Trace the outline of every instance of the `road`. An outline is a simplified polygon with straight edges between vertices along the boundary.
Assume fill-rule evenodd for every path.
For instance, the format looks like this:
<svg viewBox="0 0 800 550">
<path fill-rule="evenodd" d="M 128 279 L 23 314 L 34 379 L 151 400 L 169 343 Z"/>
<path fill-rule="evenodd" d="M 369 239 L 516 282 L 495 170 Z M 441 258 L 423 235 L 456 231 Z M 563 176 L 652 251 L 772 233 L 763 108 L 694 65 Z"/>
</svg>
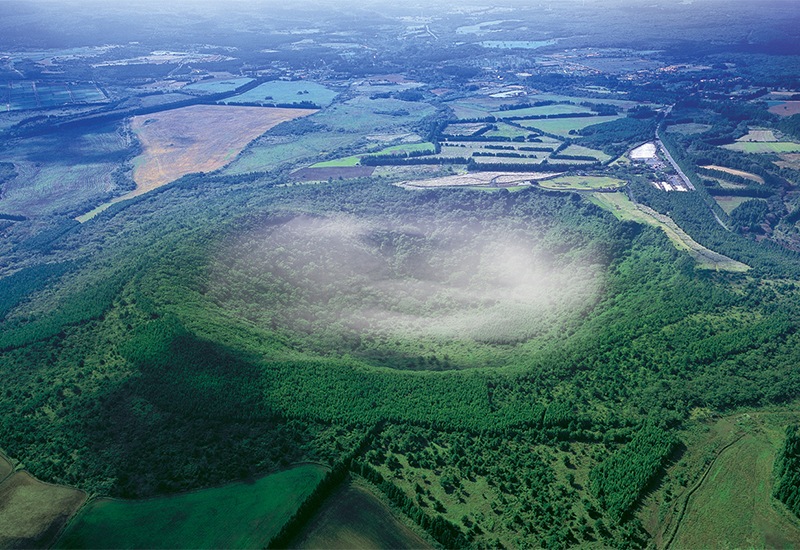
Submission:
<svg viewBox="0 0 800 550">
<path fill-rule="evenodd" d="M 688 189 L 693 191 L 696 190 L 695 188 L 689 179 L 683 172 L 661 141 L 658 134 L 664 121 L 671 111 L 674 106 L 669 106 L 666 110 L 662 119 L 662 121 L 657 127 L 655 133 L 655 139 L 658 147 L 673 167 Z"/>
</svg>

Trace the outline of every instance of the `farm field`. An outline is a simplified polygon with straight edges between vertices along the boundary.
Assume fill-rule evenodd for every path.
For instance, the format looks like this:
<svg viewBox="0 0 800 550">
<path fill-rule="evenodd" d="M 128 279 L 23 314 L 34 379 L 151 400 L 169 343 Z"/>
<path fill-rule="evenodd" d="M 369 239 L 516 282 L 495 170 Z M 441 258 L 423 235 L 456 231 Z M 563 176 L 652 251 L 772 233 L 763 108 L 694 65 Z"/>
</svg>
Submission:
<svg viewBox="0 0 800 550">
<path fill-rule="evenodd" d="M 212 93 L 219 93 L 231 91 L 248 83 L 254 80 L 250 78 L 233 78 L 235 79 L 212 80 L 195 83 L 184 86 L 183 89 L 187 90 L 200 91 Z"/>
<path fill-rule="evenodd" d="M 670 548 L 721 548 L 738 547 L 744 540 L 753 548 L 797 548 L 800 544 L 800 520 L 789 513 L 782 503 L 772 497 L 773 467 L 776 452 L 783 440 L 785 424 L 798 421 L 796 415 L 789 413 L 746 413 L 719 420 L 709 431 L 710 435 L 727 431 L 727 437 L 721 439 L 707 472 L 697 483 L 691 486 L 692 492 L 679 502 L 686 510 L 676 527 Z M 685 461 L 690 461 L 693 448 L 691 444 Z"/>
<path fill-rule="evenodd" d="M 429 143 L 406 143 L 385 148 L 375 152 L 344 157 L 337 159 L 316 163 L 310 168 L 347 167 L 357 166 L 362 158 L 370 156 L 388 155 L 417 152 L 428 152 L 433 153 L 433 145 Z"/>
<path fill-rule="evenodd" d="M 720 146 L 726 149 L 748 153 L 785 153 L 800 152 L 800 143 L 786 142 L 738 142 Z"/>
<path fill-rule="evenodd" d="M 346 133 L 321 132 L 294 136 L 263 136 L 250 143 L 232 162 L 223 168 L 221 172 L 226 175 L 242 174 L 257 171 L 265 171 L 285 163 L 297 162 L 307 159 L 313 159 L 322 154 L 334 151 L 339 148 L 350 146 L 359 139 L 358 135 Z"/>
<path fill-rule="evenodd" d="M 624 193 L 614 192 L 616 193 L 594 193 L 591 200 L 596 204 L 609 210 L 620 220 L 629 220 L 648 224 L 662 229 L 677 249 L 686 251 L 692 256 L 701 268 L 721 271 L 742 272 L 749 270 L 749 266 L 708 249 L 699 244 L 675 224 L 673 220 L 643 205 L 633 204 Z"/>
<path fill-rule="evenodd" d="M 115 203 L 144 194 L 190 173 L 215 171 L 233 160 L 251 140 L 282 122 L 313 114 L 315 110 L 250 107 L 238 107 L 197 105 L 158 113 L 133 117 L 130 128 L 138 135 L 144 152 L 133 160 L 136 189 L 76 218 L 81 222 L 85 222 Z"/>
<path fill-rule="evenodd" d="M 579 191 L 586 190 L 611 189 L 618 188 L 627 185 L 625 181 L 614 178 L 601 176 L 560 176 L 555 178 L 543 180 L 538 182 L 541 187 L 549 189 L 560 190 L 575 190 Z"/>
<path fill-rule="evenodd" d="M 101 499 L 91 502 L 70 525 L 56 543 L 55 548 L 258 548 L 267 544 L 324 476 L 329 468 L 312 464 L 305 464 L 266 476 L 251 482 L 240 481 L 216 488 L 206 489 L 173 496 L 136 501 Z"/>
<path fill-rule="evenodd" d="M 279 123 L 312 114 L 317 111 L 301 109 L 283 109 L 248 107 L 193 106 L 149 115 L 134 117 L 130 125 L 143 144 L 144 153 L 135 160 L 134 178 L 138 189 L 127 197 L 140 195 L 189 173 L 214 171 L 229 162 L 253 139 Z"/>
<path fill-rule="evenodd" d="M 324 508 L 310 524 L 293 547 L 300 549 L 336 548 L 361 549 L 386 549 L 405 548 L 426 549 L 434 548 L 396 517 L 390 509 L 370 491 L 367 484 L 361 481 L 350 481 L 339 491 L 329 498 Z"/>
<path fill-rule="evenodd" d="M 295 181 L 326 181 L 330 179 L 346 179 L 360 177 L 367 177 L 371 176 L 376 167 L 366 166 L 341 166 L 319 167 L 315 166 L 301 169 L 292 173 L 290 178 Z"/>
<path fill-rule="evenodd" d="M 529 128 L 539 130 L 543 132 L 557 135 L 565 137 L 569 137 L 569 130 L 579 130 L 591 125 L 609 122 L 623 117 L 620 116 L 595 116 L 597 117 L 574 118 L 545 119 L 525 121 L 519 121 L 520 125 Z"/>
<path fill-rule="evenodd" d="M 753 128 L 748 131 L 748 134 L 737 139 L 736 142 L 774 142 L 778 141 L 775 136 L 772 130 L 768 129 L 761 129 Z"/>
<path fill-rule="evenodd" d="M 487 137 L 505 137 L 512 138 L 523 136 L 527 136 L 532 132 L 504 123 L 496 123 L 497 129 L 488 131 L 485 135 Z"/>
<path fill-rule="evenodd" d="M 479 123 L 472 122 L 470 123 L 458 123 L 450 124 L 444 129 L 444 133 L 459 136 L 468 136 L 485 127 L 488 123 L 481 122 Z"/>
<path fill-rule="evenodd" d="M 732 175 L 739 176 L 743 178 L 748 179 L 761 184 L 764 184 L 764 179 L 760 176 L 747 172 L 743 171 L 720 166 L 716 165 L 706 165 L 700 167 L 705 169 L 721 171 Z"/>
<path fill-rule="evenodd" d="M 43 107 L 52 107 L 60 105 L 71 105 L 83 103 L 94 103 L 103 101 L 107 99 L 103 92 L 92 82 L 61 83 L 41 83 L 34 81 L 10 81 L 0 83 L 0 110 L 6 110 L 10 111 L 32 109 Z"/>
<path fill-rule="evenodd" d="M 681 124 L 670 125 L 666 127 L 666 133 L 678 133 L 688 135 L 702 133 L 710 129 L 712 125 L 696 123 L 685 123 Z"/>
<path fill-rule="evenodd" d="M 494 111 L 490 114 L 498 118 L 509 117 L 539 116 L 582 113 L 591 113 L 592 111 L 587 107 L 571 104 L 555 104 L 551 105 L 521 109 Z"/>
<path fill-rule="evenodd" d="M 87 202 L 114 191 L 116 187 L 111 174 L 128 156 L 130 144 L 115 124 L 70 131 L 63 131 L 22 139 L 0 153 L 0 161 L 14 163 L 18 176 L 4 184 L 0 201 L 0 211 L 27 216 L 34 216 L 75 209 Z"/>
<path fill-rule="evenodd" d="M 365 96 L 358 96 L 350 100 L 340 103 L 335 103 L 319 113 L 314 119 L 316 123 L 324 125 L 333 130 L 363 134 L 384 133 L 395 133 L 401 129 L 408 131 L 406 124 L 415 122 L 422 118 L 435 112 L 434 108 L 428 103 L 404 101 L 393 99 L 371 99 Z"/>
<path fill-rule="evenodd" d="M 87 497 L 85 492 L 70 487 L 51 485 L 40 481 L 25 471 L 20 471 L 13 474 L 0 484 L 0 548 L 46 548 L 50 546 L 62 527 L 75 512 L 83 505 Z"/>
<path fill-rule="evenodd" d="M 292 104 L 306 101 L 321 106 L 329 105 L 339 93 L 315 82 L 301 81 L 272 81 L 260 85 L 244 93 L 225 100 L 226 104 L 252 103 Z"/>
<path fill-rule="evenodd" d="M 771 106 L 768 110 L 773 113 L 782 116 L 792 116 L 796 114 L 800 114 L 800 101 L 793 100 L 795 101 L 787 101 Z"/>
<path fill-rule="evenodd" d="M 559 153 L 559 155 L 576 156 L 591 156 L 601 162 L 605 162 L 611 159 L 612 157 L 598 150 L 576 145 L 571 145 Z"/>
</svg>

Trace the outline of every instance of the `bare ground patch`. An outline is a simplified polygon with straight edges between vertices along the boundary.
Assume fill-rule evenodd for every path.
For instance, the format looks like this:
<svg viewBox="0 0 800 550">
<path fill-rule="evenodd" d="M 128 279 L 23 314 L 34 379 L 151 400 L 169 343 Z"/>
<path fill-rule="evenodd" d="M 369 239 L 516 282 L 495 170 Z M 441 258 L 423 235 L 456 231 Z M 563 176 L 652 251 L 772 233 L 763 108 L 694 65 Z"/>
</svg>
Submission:
<svg viewBox="0 0 800 550">
<path fill-rule="evenodd" d="M 716 165 L 707 165 L 705 166 L 701 166 L 701 168 L 712 170 L 715 170 L 742 177 L 761 184 L 764 184 L 764 179 L 757 175 L 747 172 L 729 168 Z"/>
</svg>

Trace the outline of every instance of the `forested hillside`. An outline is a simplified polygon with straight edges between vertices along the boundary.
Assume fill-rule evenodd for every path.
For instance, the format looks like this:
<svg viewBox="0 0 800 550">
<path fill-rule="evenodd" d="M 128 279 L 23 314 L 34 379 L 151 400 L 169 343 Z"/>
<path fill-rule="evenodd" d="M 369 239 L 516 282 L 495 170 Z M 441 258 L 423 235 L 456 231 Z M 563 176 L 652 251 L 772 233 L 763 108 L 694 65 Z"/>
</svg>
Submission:
<svg viewBox="0 0 800 550">
<path fill-rule="evenodd" d="M 700 271 L 657 230 L 617 219 L 576 195 L 530 189 L 511 193 L 462 190 L 408 191 L 369 180 L 301 188 L 273 188 L 268 179 L 239 183 L 234 177 L 190 176 L 160 194 L 102 215 L 96 225 L 78 228 L 62 241 L 66 257 L 79 246 L 96 247 L 95 260 L 51 270 L 19 272 L 17 306 L 8 305 L 3 327 L 5 392 L 1 395 L 6 449 L 42 478 L 117 496 L 142 497 L 233 479 L 306 458 L 334 463 L 358 449 L 364 433 L 378 426 L 425 428 L 430 442 L 459 432 L 477 452 L 490 455 L 521 437 L 529 445 L 586 445 L 594 450 L 581 467 L 592 469 L 592 482 L 564 496 L 566 507 L 594 497 L 608 515 L 605 526 L 595 526 L 595 509 L 580 503 L 579 522 L 546 534 L 554 540 L 639 540 L 641 531 L 614 527 L 670 451 L 670 436 L 650 436 L 680 425 L 696 407 L 716 410 L 787 403 L 799 390 L 796 291 L 793 281 Z M 371 440 L 366 459 L 396 470 L 380 440 Z M 56 279 L 76 290 L 25 300 Z M 501 478 L 481 460 L 470 475 L 496 485 Z M 144 231 L 122 238 L 116 228 L 134 224 Z M 536 541 L 543 532 L 535 521 L 524 536 Z M 426 463 L 417 455 L 412 464 L 424 471 Z"/>
</svg>

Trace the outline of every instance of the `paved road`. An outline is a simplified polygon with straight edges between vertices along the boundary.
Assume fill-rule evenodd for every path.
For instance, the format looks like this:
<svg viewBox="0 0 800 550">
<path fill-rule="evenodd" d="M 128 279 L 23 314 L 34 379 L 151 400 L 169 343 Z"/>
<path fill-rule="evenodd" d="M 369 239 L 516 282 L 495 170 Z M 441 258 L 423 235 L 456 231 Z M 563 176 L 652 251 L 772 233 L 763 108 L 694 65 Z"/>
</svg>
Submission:
<svg viewBox="0 0 800 550">
<path fill-rule="evenodd" d="M 661 122 L 657 127 L 655 134 L 656 144 L 673 167 L 689 190 L 696 190 L 689 178 L 685 175 L 661 141 L 658 135 L 658 133 L 664 121 L 671 111 L 673 106 L 669 106 L 665 112 Z"/>
</svg>

